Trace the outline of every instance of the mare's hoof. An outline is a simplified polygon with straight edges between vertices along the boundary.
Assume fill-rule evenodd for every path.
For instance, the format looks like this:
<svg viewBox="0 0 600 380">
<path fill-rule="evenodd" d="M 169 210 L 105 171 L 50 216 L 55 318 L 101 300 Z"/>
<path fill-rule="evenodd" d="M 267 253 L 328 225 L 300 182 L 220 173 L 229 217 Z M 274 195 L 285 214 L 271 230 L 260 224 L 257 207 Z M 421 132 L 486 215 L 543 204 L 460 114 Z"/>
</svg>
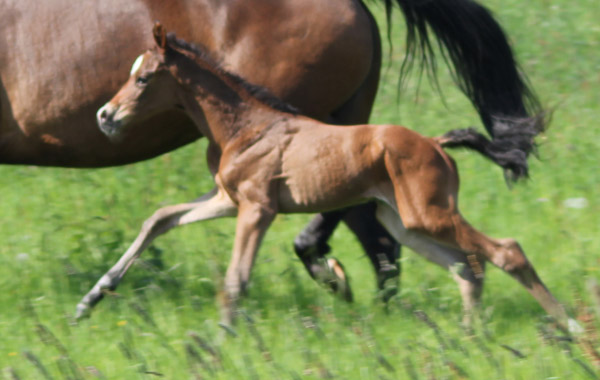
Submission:
<svg viewBox="0 0 600 380">
<path fill-rule="evenodd" d="M 377 275 L 378 285 L 379 290 L 379 295 L 382 301 L 386 303 L 399 292 L 399 270 L 397 266 L 393 264 L 388 264 L 380 269 Z"/>
<path fill-rule="evenodd" d="M 330 272 L 333 276 L 330 280 L 330 286 L 335 293 L 347 302 L 353 302 L 353 295 L 344 269 L 341 263 L 337 259 L 333 258 L 327 258 L 327 266 Z"/>
<path fill-rule="evenodd" d="M 320 258 L 314 261 L 310 266 L 311 273 L 316 280 L 346 302 L 353 302 L 353 297 L 349 282 L 342 265 L 337 259 L 331 257 L 329 258 Z"/>
</svg>

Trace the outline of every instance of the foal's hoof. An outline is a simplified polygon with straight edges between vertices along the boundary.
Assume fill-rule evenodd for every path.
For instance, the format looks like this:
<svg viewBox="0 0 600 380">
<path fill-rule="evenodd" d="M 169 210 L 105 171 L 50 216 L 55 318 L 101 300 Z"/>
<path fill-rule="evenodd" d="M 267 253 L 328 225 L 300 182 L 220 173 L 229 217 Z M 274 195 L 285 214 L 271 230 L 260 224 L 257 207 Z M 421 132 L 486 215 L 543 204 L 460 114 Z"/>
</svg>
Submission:
<svg viewBox="0 0 600 380">
<path fill-rule="evenodd" d="M 91 313 L 91 308 L 87 305 L 83 303 L 80 302 L 76 307 L 75 320 L 78 321 L 83 320 L 81 319 L 89 318 Z"/>
<path fill-rule="evenodd" d="M 569 318 L 567 322 L 567 326 L 569 334 L 577 335 L 582 334 L 585 330 L 577 321 L 571 318 Z"/>
</svg>

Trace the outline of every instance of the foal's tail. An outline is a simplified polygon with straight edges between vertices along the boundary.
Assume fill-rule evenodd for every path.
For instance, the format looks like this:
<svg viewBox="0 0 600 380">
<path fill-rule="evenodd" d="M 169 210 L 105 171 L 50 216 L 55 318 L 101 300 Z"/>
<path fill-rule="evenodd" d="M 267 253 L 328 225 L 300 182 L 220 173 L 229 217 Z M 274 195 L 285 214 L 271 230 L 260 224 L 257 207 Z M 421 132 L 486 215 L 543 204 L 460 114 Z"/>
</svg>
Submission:
<svg viewBox="0 0 600 380">
<path fill-rule="evenodd" d="M 478 132 L 472 127 L 467 129 L 459 129 L 448 132 L 442 136 L 434 139 L 443 147 L 455 148 L 458 147 L 465 147 L 476 151 L 492 161 L 504 169 L 504 174 L 507 181 L 509 183 L 517 178 L 524 178 L 528 177 L 528 172 L 527 153 L 518 147 L 504 146 L 502 140 L 490 140 L 484 135 Z"/>
</svg>

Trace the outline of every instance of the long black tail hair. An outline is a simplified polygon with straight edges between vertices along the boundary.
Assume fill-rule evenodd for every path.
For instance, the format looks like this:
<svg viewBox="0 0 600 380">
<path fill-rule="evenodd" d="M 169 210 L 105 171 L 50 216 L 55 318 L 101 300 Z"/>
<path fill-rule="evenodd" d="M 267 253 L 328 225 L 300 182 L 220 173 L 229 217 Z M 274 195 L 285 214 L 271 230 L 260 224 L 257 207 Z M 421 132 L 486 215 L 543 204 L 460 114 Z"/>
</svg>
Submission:
<svg viewBox="0 0 600 380">
<path fill-rule="evenodd" d="M 443 58 L 451 69 L 455 80 L 459 87 L 470 100 L 478 112 L 483 123 L 492 140 L 487 144 L 489 153 L 497 156 L 500 161 L 504 155 L 519 156 L 504 173 L 508 181 L 528 176 L 527 156 L 531 153 L 535 153 L 535 136 L 546 129 L 547 120 L 538 100 L 519 68 L 505 33 L 488 9 L 472 0 L 384 0 L 389 26 L 391 22 L 391 14 L 394 3 L 401 9 L 407 23 L 406 57 L 401 69 L 401 81 L 417 59 L 417 63 L 435 77 L 436 63 L 431 40 L 431 30 L 443 53 Z M 473 136 L 472 130 L 464 135 Z"/>
</svg>

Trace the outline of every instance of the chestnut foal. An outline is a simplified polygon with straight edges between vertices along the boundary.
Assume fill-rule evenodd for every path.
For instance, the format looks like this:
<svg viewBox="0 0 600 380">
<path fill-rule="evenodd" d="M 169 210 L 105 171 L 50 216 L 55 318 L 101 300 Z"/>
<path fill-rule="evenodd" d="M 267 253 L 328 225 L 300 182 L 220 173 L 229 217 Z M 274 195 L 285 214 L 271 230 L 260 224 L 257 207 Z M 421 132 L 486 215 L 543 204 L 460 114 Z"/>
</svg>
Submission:
<svg viewBox="0 0 600 380">
<path fill-rule="evenodd" d="M 161 208 L 146 220 L 139 235 L 124 255 L 98 282 L 78 305 L 78 315 L 82 315 L 103 297 L 103 289 L 114 289 L 133 262 L 156 237 L 177 226 L 208 219 L 238 215 L 233 254 L 226 275 L 222 300 L 222 323 L 232 324 L 238 298 L 246 287 L 260 242 L 277 213 L 299 213 L 332 210 L 372 200 L 378 201 L 377 217 L 397 241 L 445 268 L 455 267 L 466 316 L 476 306 L 481 296 L 485 263 L 489 261 L 511 275 L 525 287 L 548 313 L 564 327 L 571 323 L 565 311 L 543 284 L 517 242 L 511 239 L 494 240 L 476 230 L 463 219 L 457 208 L 458 175 L 455 163 L 442 149 L 442 145 L 467 146 L 486 154 L 476 132 L 468 131 L 433 139 L 396 125 L 364 125 L 345 127 L 329 125 L 298 115 L 267 93 L 222 70 L 201 51 L 167 33 L 159 23 L 153 29 L 156 47 L 146 52 L 136 60 L 129 79 L 121 89 L 97 114 L 101 130 L 115 140 L 128 125 L 130 119 L 170 109 L 179 109 L 186 113 L 209 140 L 208 163 L 216 184 L 214 190 L 191 202 Z"/>
</svg>

